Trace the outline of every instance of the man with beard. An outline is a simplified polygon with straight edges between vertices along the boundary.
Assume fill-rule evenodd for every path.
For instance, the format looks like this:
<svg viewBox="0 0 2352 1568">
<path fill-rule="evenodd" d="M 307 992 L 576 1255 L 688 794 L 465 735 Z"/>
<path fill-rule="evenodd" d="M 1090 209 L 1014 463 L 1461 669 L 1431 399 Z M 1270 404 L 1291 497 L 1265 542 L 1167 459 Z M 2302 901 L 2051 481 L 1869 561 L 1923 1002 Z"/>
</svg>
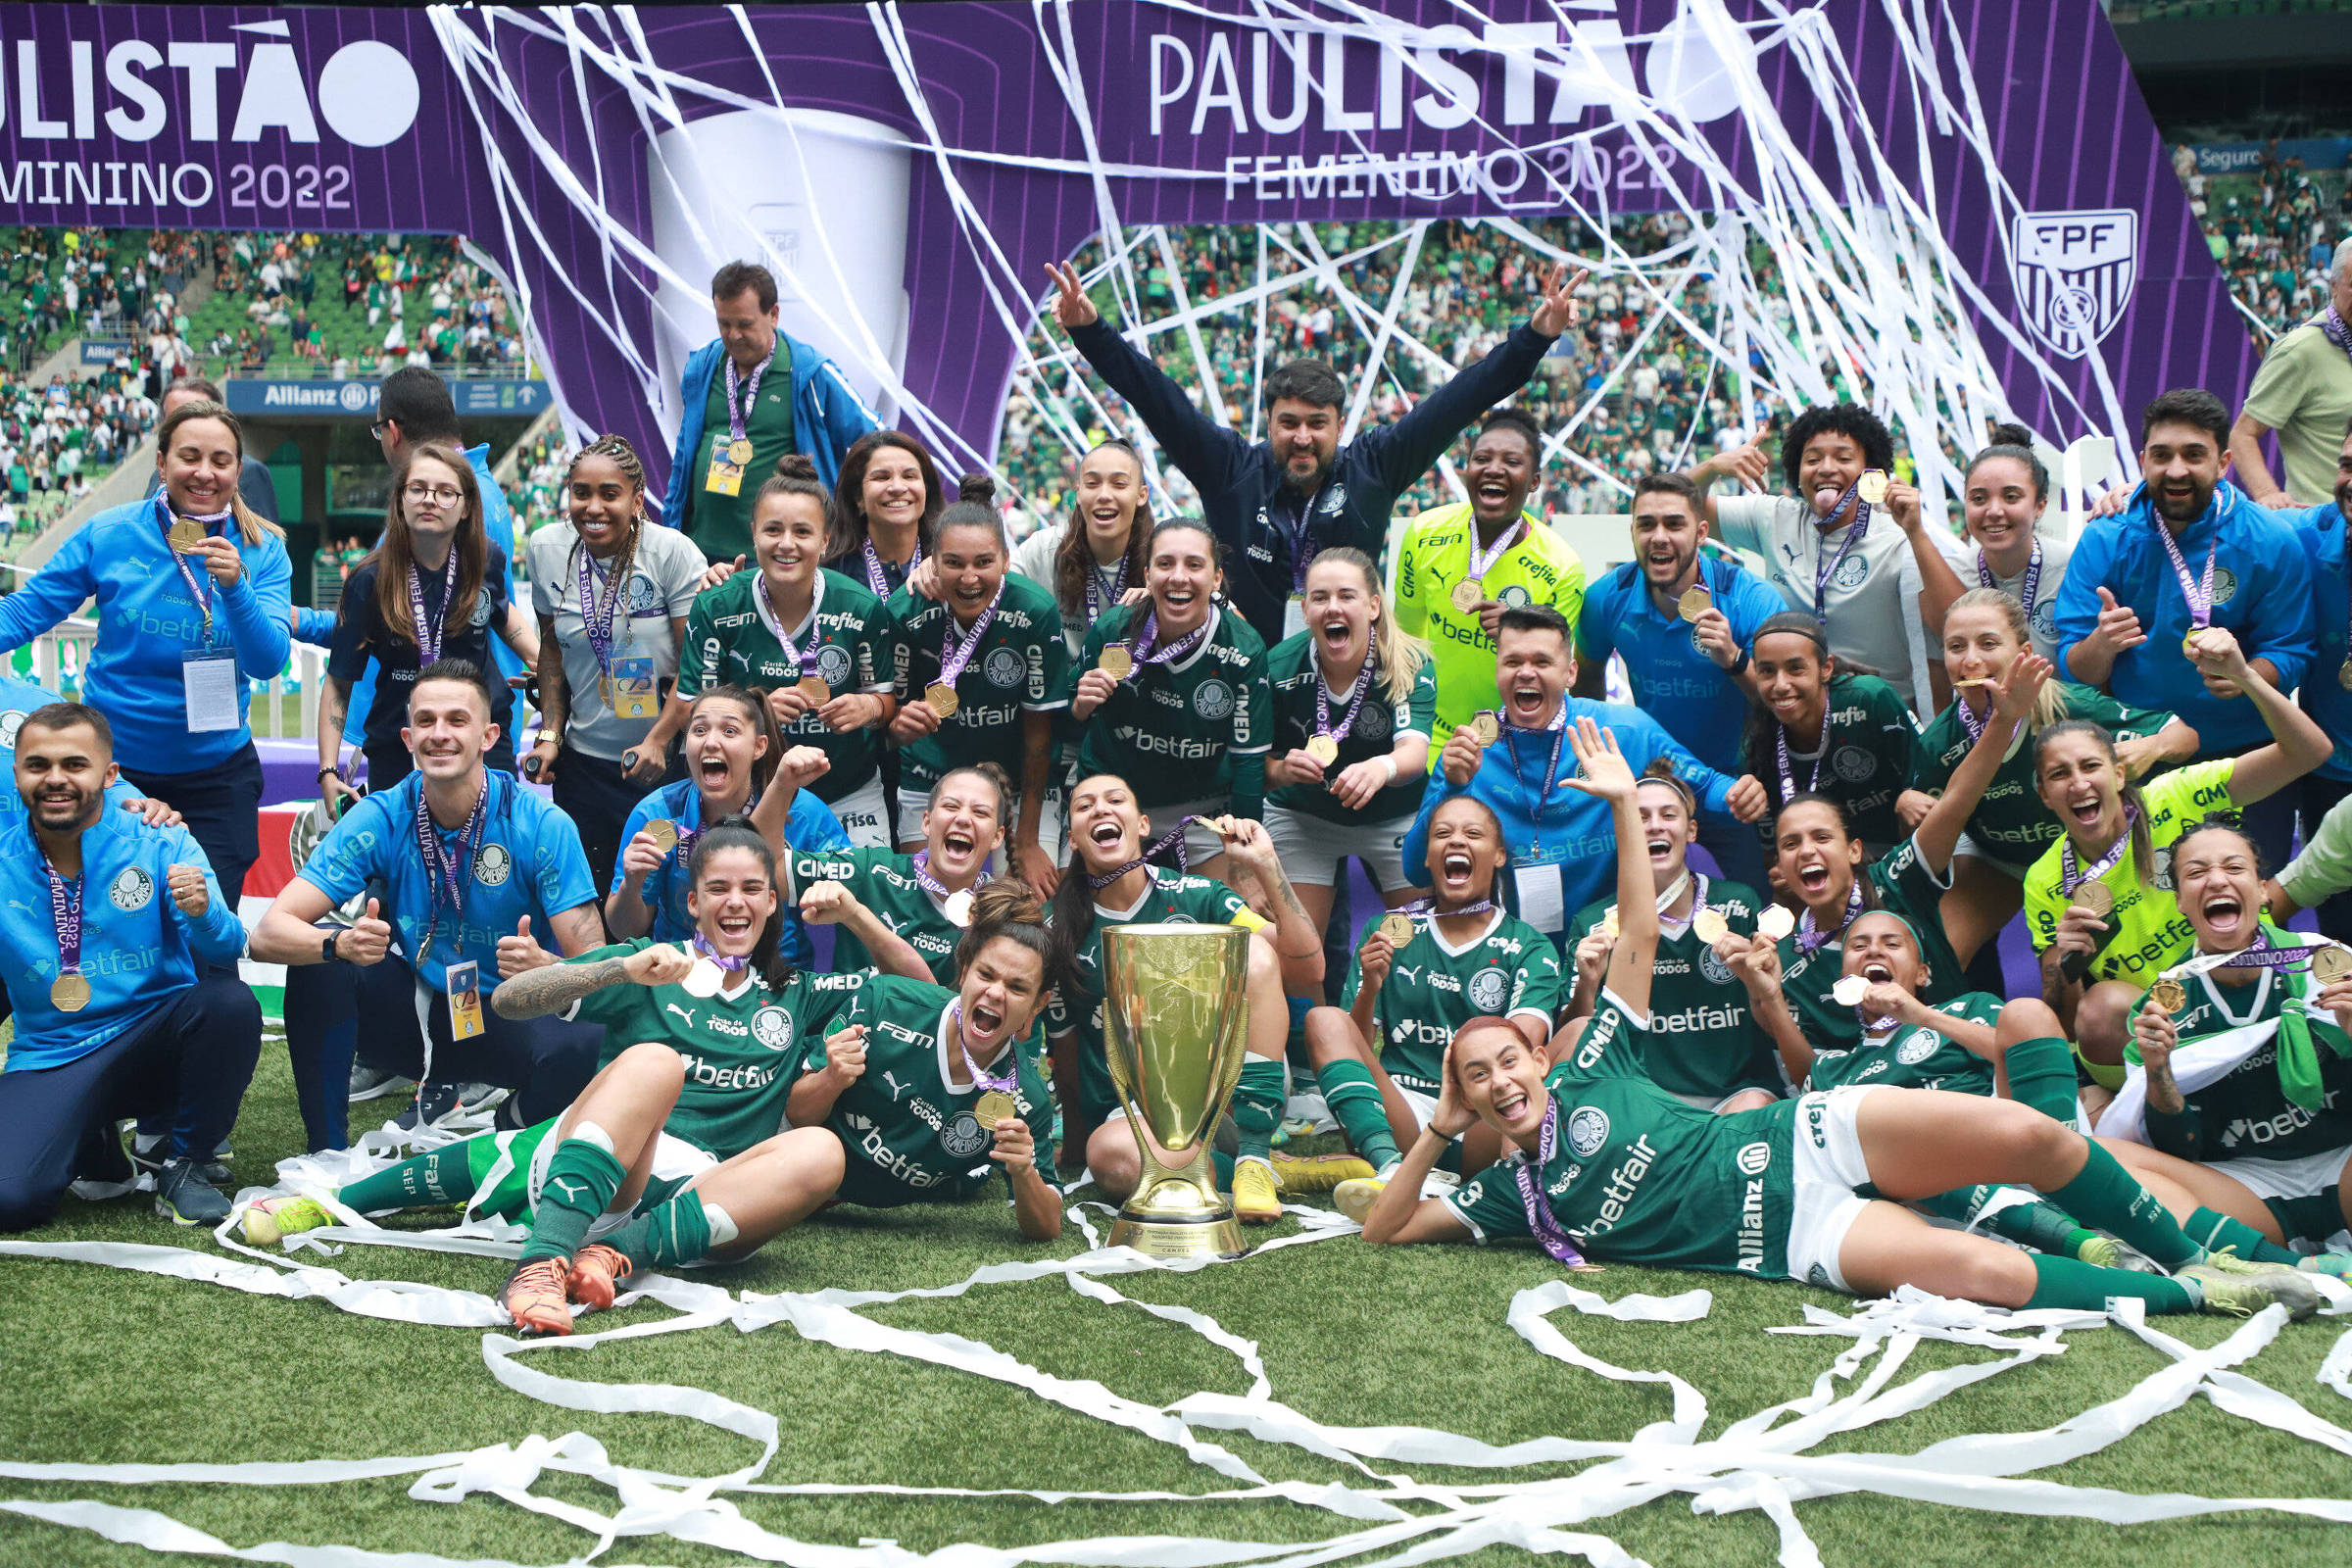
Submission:
<svg viewBox="0 0 2352 1568">
<path fill-rule="evenodd" d="M 1635 703 L 1691 754 L 1723 773 L 1739 771 L 1741 734 L 1755 687 L 1749 669 L 1756 629 L 1785 607 L 1773 589 L 1732 560 L 1702 552 L 1709 534 L 1696 488 L 1686 475 L 1653 473 L 1637 480 L 1633 502 L 1633 560 L 1616 568 L 1590 589 L 1577 629 L 1580 698 L 1602 699 L 1606 662 L 1612 653 L 1622 653 Z M 1756 888 L 1768 885 L 1757 835 L 1717 819 L 1700 818 L 1697 838 L 1726 876 Z"/>
<path fill-rule="evenodd" d="M 2314 664 L 2313 609 L 2307 554 L 2294 521 L 2255 506 L 2225 478 L 2230 416 L 2221 400 L 2200 389 L 2166 391 L 2142 413 L 2142 481 L 2116 514 L 2091 519 L 2079 537 L 2056 607 L 2060 665 L 2070 679 L 2103 689 L 2128 706 L 2173 711 L 2197 731 L 2206 758 L 2232 757 L 2272 742 L 2260 713 L 2221 672 L 2227 661 L 2200 636 L 2208 625 L 2231 630 L 2253 672 L 2282 692 L 2294 691 Z M 2291 846 L 2297 795 L 2282 790 L 2246 812 L 2246 824 L 2273 864 L 2282 863 Z"/>
<path fill-rule="evenodd" d="M 1527 508 L 1542 467 L 1542 435 L 1532 416 L 1508 407 L 1488 414 L 1462 470 L 1471 500 L 1433 509 L 1414 517 L 1399 542 L 1396 565 L 1395 612 L 1398 628 L 1431 644 L 1437 692 L 1432 758 L 1442 749 L 1451 730 L 1484 705 L 1493 688 L 1496 626 L 1504 609 L 1548 604 L 1575 625 L 1581 616 L 1586 585 L 1584 564 L 1574 552 Z"/>
<path fill-rule="evenodd" d="M 2298 906 L 2316 907 L 2321 932 L 2338 941 L 2352 941 L 2352 860 L 2345 856 L 2352 815 L 2334 809 L 2352 791 L 2352 422 L 2348 422 L 2339 445 L 2333 499 L 2290 514 L 2302 541 L 2311 573 L 2315 657 L 2298 701 L 2328 735 L 2334 749 L 2328 759 L 2300 781 L 2294 792 L 2303 826 L 2304 850 L 2277 880 L 2292 904 L 2282 905 L 2274 891 L 2273 911 L 2281 924 Z"/>
<path fill-rule="evenodd" d="M 228 1133 L 259 1054 L 260 1005 L 234 969 L 246 935 L 197 844 L 183 827 L 154 825 L 104 804 L 117 775 L 110 723 L 97 710 L 55 702 L 25 716 L 16 738 L 15 783 L 28 812 L 0 829 L 0 952 L 16 1031 L 0 1080 L 0 1231 L 25 1230 L 47 1222 L 76 1175 L 121 1193 L 131 1175 L 115 1124 L 122 1115 L 164 1112 L 170 1141 L 156 1183 L 156 1211 L 183 1225 L 218 1224 L 231 1207 L 202 1167 Z"/>
<path fill-rule="evenodd" d="M 1320 360 L 1294 360 L 1277 368 L 1263 382 L 1269 439 L 1253 443 L 1195 406 L 1192 395 L 1100 318 L 1073 266 L 1048 267 L 1058 289 L 1054 317 L 1098 374 L 1129 404 L 1200 495 L 1201 515 L 1228 558 L 1227 591 L 1235 607 L 1270 648 L 1305 628 L 1300 604 L 1306 565 L 1319 549 L 1348 545 L 1379 560 L 1393 506 L 1478 414 L 1522 388 L 1558 336 L 1575 325 L 1580 311 L 1574 296 L 1588 275 L 1556 265 L 1544 275 L 1542 302 L 1524 325 L 1392 424 L 1369 426 L 1342 448 L 1347 388 L 1336 371 Z"/>
<path fill-rule="evenodd" d="M 1767 808 L 1766 791 L 1754 776 L 1732 777 L 1706 764 L 1676 742 L 1650 715 L 1637 709 L 1567 696 L 1577 671 L 1573 631 L 1563 616 L 1548 607 L 1503 610 L 1498 624 L 1495 687 L 1502 700 L 1492 745 L 1483 743 L 1475 719 L 1457 726 L 1441 755 L 1438 773 L 1402 848 L 1406 867 L 1426 866 L 1430 825 L 1441 804 L 1468 793 L 1494 812 L 1509 856 L 1517 915 L 1565 950 L 1569 916 L 1606 892 L 1616 875 L 1617 840 L 1606 804 L 1562 782 L 1576 777 L 1576 760 L 1564 748 L 1568 730 L 1579 717 L 1590 717 L 1610 731 L 1628 765 L 1639 774 L 1661 758 L 1690 788 L 1701 813 L 1752 823 Z"/>
</svg>

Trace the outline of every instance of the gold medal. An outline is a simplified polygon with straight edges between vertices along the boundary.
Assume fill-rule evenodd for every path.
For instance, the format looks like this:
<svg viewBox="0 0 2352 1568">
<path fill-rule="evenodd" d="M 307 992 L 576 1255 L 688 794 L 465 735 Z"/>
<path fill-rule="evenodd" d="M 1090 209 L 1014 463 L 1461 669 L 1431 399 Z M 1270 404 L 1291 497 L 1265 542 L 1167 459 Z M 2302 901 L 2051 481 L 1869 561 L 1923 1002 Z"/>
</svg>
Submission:
<svg viewBox="0 0 2352 1568">
<path fill-rule="evenodd" d="M 2187 1000 L 2185 989 L 2180 981 L 2166 976 L 2156 981 L 2149 990 L 2148 1001 L 2162 1012 L 2168 1015 L 2176 1014 L 2184 1007 Z"/>
<path fill-rule="evenodd" d="M 2197 656 L 2196 639 L 2196 631 L 2192 630 L 2184 635 L 2182 645 L 2184 655 L 2193 662 Z"/>
<path fill-rule="evenodd" d="M 1785 940 L 1794 932 L 1796 924 L 1795 916 L 1784 906 L 1775 904 L 1767 906 L 1759 913 L 1756 923 L 1757 933 L 1768 941 L 1775 943 Z"/>
<path fill-rule="evenodd" d="M 1862 503 L 1876 508 L 1884 504 L 1888 488 L 1888 476 L 1882 470 L 1872 469 L 1866 471 L 1858 480 L 1857 491 Z"/>
<path fill-rule="evenodd" d="M 982 1095 L 972 1107 L 972 1116 L 981 1127 L 993 1133 L 1003 1122 L 1018 1117 L 1018 1106 L 1013 1097 L 1001 1091 L 991 1090 Z"/>
<path fill-rule="evenodd" d="M 926 687 L 923 700 L 943 720 L 956 712 L 960 703 L 956 688 L 944 682 L 933 682 Z"/>
<path fill-rule="evenodd" d="M 2313 950 L 2310 961 L 2311 976 L 2322 986 L 2333 985 L 2352 975 L 2352 953 L 2341 947 L 2327 945 Z"/>
<path fill-rule="evenodd" d="M 749 464 L 754 454 L 753 442 L 748 437 L 732 439 L 726 450 L 728 460 L 739 467 Z"/>
<path fill-rule="evenodd" d="M 88 980 L 77 971 L 68 971 L 60 974 L 51 987 L 50 996 L 53 1005 L 62 1012 L 77 1012 L 86 1006 L 92 998 L 92 989 Z"/>
<path fill-rule="evenodd" d="M 1693 915 L 1690 929 L 1702 944 L 1710 948 L 1729 933 L 1729 921 L 1722 911 L 1712 908 L 1702 908 Z"/>
<path fill-rule="evenodd" d="M 1683 621 L 1696 623 L 1711 607 L 1711 597 L 1703 587 L 1693 587 L 1680 596 L 1677 602 L 1678 614 Z"/>
<path fill-rule="evenodd" d="M 2113 890 L 2102 881 L 2093 880 L 2078 886 L 2071 898 L 2073 904 L 2089 910 L 2096 916 L 2103 918 L 2112 910 L 2114 899 Z"/>
<path fill-rule="evenodd" d="M 1412 917 L 1400 911 L 1392 911 L 1382 917 L 1377 928 L 1378 934 L 1391 945 L 1393 951 L 1398 951 L 1412 940 L 1416 931 L 1416 924 Z"/>
<path fill-rule="evenodd" d="M 1869 989 L 1869 981 L 1859 974 L 1840 975 L 1832 988 L 1832 999 L 1841 1006 L 1854 1006 L 1861 1003 Z"/>
<path fill-rule="evenodd" d="M 1325 768 L 1337 760 L 1340 749 L 1338 741 L 1326 732 L 1309 737 L 1304 747 L 1306 754 Z"/>
<path fill-rule="evenodd" d="M 1450 591 L 1450 601 L 1457 611 L 1466 614 L 1475 613 L 1485 601 L 1482 584 L 1473 579 L 1465 578 L 1458 581 Z"/>
<path fill-rule="evenodd" d="M 1133 656 L 1129 647 L 1122 643 L 1107 645 L 1099 657 L 1098 667 L 1115 680 L 1125 680 L 1134 669 Z"/>
<path fill-rule="evenodd" d="M 641 830 L 654 840 L 663 854 L 667 854 L 674 850 L 678 842 L 678 831 L 674 822 L 667 819 L 655 818 L 648 821 Z"/>
<path fill-rule="evenodd" d="M 1497 716 L 1490 710 L 1482 710 L 1475 714 L 1471 724 L 1472 731 L 1482 746 L 1491 746 L 1499 738 L 1500 726 Z"/>
<path fill-rule="evenodd" d="M 2348 691 L 2352 691 L 2352 659 L 2347 659 L 2339 667 L 2337 674 L 2339 685 Z"/>
<path fill-rule="evenodd" d="M 958 929 L 968 928 L 971 920 L 974 896 L 969 889 L 952 892 L 943 903 L 942 907 L 945 917 Z"/>
<path fill-rule="evenodd" d="M 1617 938 L 1620 932 L 1619 911 L 1617 906 L 1611 906 L 1605 910 L 1603 918 L 1598 929 L 1608 938 L 1613 941 Z"/>
<path fill-rule="evenodd" d="M 168 545 L 176 554 L 187 554 L 201 549 L 207 536 L 202 524 L 189 520 L 177 520 L 171 525 L 167 534 Z"/>
<path fill-rule="evenodd" d="M 809 675 L 801 678 L 796 684 L 796 688 L 812 708 L 821 707 L 830 700 L 832 694 L 829 684 L 819 676 Z"/>
</svg>

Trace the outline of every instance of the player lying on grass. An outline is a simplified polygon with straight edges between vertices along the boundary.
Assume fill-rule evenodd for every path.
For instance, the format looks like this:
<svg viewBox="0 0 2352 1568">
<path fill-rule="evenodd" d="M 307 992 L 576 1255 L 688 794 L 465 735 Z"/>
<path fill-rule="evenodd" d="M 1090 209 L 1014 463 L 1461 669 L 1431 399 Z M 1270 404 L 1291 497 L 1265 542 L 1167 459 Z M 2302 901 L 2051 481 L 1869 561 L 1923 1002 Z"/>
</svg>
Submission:
<svg viewBox="0 0 2352 1568">
<path fill-rule="evenodd" d="M 626 1276 L 641 1268 L 740 1259 L 833 1197 L 846 1168 L 841 1143 L 821 1127 L 779 1127 L 801 1042 L 856 994 L 858 977 L 798 973 L 778 954 L 781 925 L 773 852 L 745 818 L 733 817 L 704 833 L 692 852 L 689 902 L 696 928 L 688 949 L 641 940 L 606 947 L 509 980 L 492 1000 L 504 1015 L 524 1018 L 571 1008 L 624 1041 L 562 1116 L 523 1130 L 481 1135 L 411 1158 L 341 1189 L 340 1202 L 363 1213 L 464 1202 L 469 1214 L 530 1221 L 531 1235 L 498 1299 L 522 1331 L 568 1334 L 572 1302 L 607 1307 Z M 244 1217 L 245 1236 L 259 1244 L 332 1221 L 324 1207 L 307 1197 L 258 1201 Z"/>
<path fill-rule="evenodd" d="M 1438 807 L 1429 823 L 1426 868 L 1434 898 L 1386 916 L 1368 937 L 1353 963 L 1340 1006 L 1317 1006 L 1307 1014 L 1304 1029 L 1308 1053 L 1328 1106 L 1350 1145 L 1376 1168 L 1377 1176 L 1348 1181 L 1341 1190 L 1354 1206 L 1367 1204 L 1436 1106 L 1444 1050 L 1457 1028 L 1476 1015 L 1503 1015 L 1535 1046 L 1547 1039 L 1562 998 L 1560 963 L 1552 939 L 1500 907 L 1496 890 L 1508 858 L 1497 816 L 1482 800 L 1462 795 Z M 1463 1174 L 1481 1170 L 1497 1158 L 1503 1146 L 1486 1127 L 1475 1127 L 1463 1141 L 1458 1153 Z M 1401 941 L 1390 933 L 1392 921 L 1409 926 Z"/>
<path fill-rule="evenodd" d="M 1438 1109 L 1364 1220 L 1366 1240 L 1388 1244 L 1533 1234 L 1554 1258 L 1575 1265 L 1586 1249 L 1598 1258 L 1798 1280 L 1874 1297 L 1903 1285 L 1996 1305 L 2102 1309 L 2112 1298 L 2140 1298 L 2152 1310 L 2251 1312 L 2278 1301 L 2306 1316 L 2319 1305 L 2314 1281 L 2293 1270 L 2206 1253 L 2105 1151 L 2025 1103 L 1933 1091 L 1850 1085 L 1759 1109 L 1719 1115 L 1690 1106 L 1651 1083 L 1640 1070 L 1658 927 L 1647 857 L 1618 857 L 1620 931 L 1596 1010 L 1572 1051 L 1555 1068 L 1505 1020 L 1475 1019 L 1454 1035 Z M 1900 1205 L 1983 1181 L 2027 1184 L 2175 1272 L 2145 1275 L 2014 1249 L 1985 1237 L 1939 1229 Z M 1610 736 L 1582 719 L 1572 737 L 1581 774 L 1567 786 L 1608 802 L 1621 843 L 1639 837 L 1634 777 Z M 1443 1199 L 1420 1200 L 1418 1190 L 1445 1144 L 1483 1120 L 1515 1147 L 1514 1155 Z"/>
<path fill-rule="evenodd" d="M 2126 1082 L 2097 1124 L 2120 1158 L 2206 1246 L 2233 1248 L 2243 1256 L 2342 1276 L 2352 1269 L 2352 1256 L 2300 1257 L 2279 1244 L 2298 1240 L 2321 1247 L 2352 1221 L 2352 1197 L 2345 1188 L 2352 1149 L 2352 955 L 2317 936 L 2286 932 L 2262 921 L 2260 855 L 2249 837 L 2229 820 L 2193 824 L 2174 843 L 2174 896 L 2193 931 L 2193 953 L 2137 999 Z"/>
<path fill-rule="evenodd" d="M 1114 1201 L 1131 1196 L 1141 1175 L 1137 1143 L 1113 1092 L 1103 1046 L 1102 932 L 1106 924 L 1197 923 L 1237 925 L 1251 931 L 1247 971 L 1248 1048 L 1232 1105 L 1240 1152 L 1231 1166 L 1218 1154 L 1220 1182 L 1231 1186 L 1237 1217 L 1246 1223 L 1268 1223 L 1280 1216 L 1282 1192 L 1326 1191 L 1345 1178 L 1371 1174 L 1364 1162 L 1347 1158 L 1295 1159 L 1275 1156 L 1270 1146 L 1285 1104 L 1284 1055 L 1290 1017 L 1284 990 L 1319 993 L 1322 977 L 1321 937 L 1296 897 L 1265 829 L 1255 820 L 1225 818 L 1214 825 L 1219 864 L 1256 884 L 1271 917 L 1258 913 L 1237 889 L 1212 878 L 1166 870 L 1145 860 L 1149 822 L 1128 780 L 1110 773 L 1081 777 L 1068 796 L 1069 859 L 1052 910 L 1055 933 L 1070 955 L 1071 973 L 1049 1021 L 1057 1062 L 1074 1064 L 1075 1092 L 1063 1105 L 1070 1129 L 1092 1128 L 1083 1147 L 1096 1181 Z M 1180 820 L 1167 823 L 1169 851 L 1197 825 Z"/>
</svg>

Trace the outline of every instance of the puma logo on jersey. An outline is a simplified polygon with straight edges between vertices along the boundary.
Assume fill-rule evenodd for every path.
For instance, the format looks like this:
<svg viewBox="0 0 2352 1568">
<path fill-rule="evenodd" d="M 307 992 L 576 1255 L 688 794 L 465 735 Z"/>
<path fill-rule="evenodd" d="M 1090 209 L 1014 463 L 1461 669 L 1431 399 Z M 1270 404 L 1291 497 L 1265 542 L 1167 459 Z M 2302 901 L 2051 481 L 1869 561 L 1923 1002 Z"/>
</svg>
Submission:
<svg viewBox="0 0 2352 1568">
<path fill-rule="evenodd" d="M 883 1082 L 889 1087 L 894 1103 L 902 1094 L 911 1087 L 899 1081 L 894 1071 L 887 1070 L 881 1075 Z"/>
<path fill-rule="evenodd" d="M 674 1003 L 664 1004 L 664 1010 L 680 1017 L 686 1027 L 690 1028 L 694 1027 L 694 1009 L 686 1009 Z"/>
<path fill-rule="evenodd" d="M 1398 965 L 1392 969 L 1392 979 L 1405 981 L 1418 981 L 1422 966 L 1408 966 Z"/>
</svg>

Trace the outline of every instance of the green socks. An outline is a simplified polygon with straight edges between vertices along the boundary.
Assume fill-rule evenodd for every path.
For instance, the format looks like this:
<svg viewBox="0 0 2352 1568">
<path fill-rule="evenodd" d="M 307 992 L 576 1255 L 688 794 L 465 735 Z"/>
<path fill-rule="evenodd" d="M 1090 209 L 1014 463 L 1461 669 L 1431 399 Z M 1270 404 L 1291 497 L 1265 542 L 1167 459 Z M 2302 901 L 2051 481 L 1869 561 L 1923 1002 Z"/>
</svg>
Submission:
<svg viewBox="0 0 2352 1568">
<path fill-rule="evenodd" d="M 590 1227 L 608 1209 L 627 1174 L 613 1153 L 592 1142 L 574 1136 L 560 1143 L 550 1161 L 533 1215 L 531 1236 L 521 1249 L 520 1261 L 527 1262 L 548 1258 L 570 1259 L 584 1244 Z"/>
<path fill-rule="evenodd" d="M 1944 1194 L 1917 1204 L 1922 1210 L 1964 1225 L 1975 1223 L 1979 1229 L 2056 1255 L 2073 1255 L 2080 1229 L 2072 1216 L 2042 1199 L 2003 1207 L 1979 1221 L 1979 1212 L 1996 1197 L 2014 1189 L 2001 1185 L 1981 1185 Z"/>
<path fill-rule="evenodd" d="M 2300 1262 L 2300 1254 L 2269 1241 L 2255 1228 L 2237 1219 L 2201 1206 L 2181 1224 L 2191 1241 L 2211 1251 L 2228 1250 L 2243 1260 L 2278 1263 L 2294 1266 Z"/>
<path fill-rule="evenodd" d="M 1389 1126 L 1381 1096 L 1368 1066 L 1352 1058 L 1338 1058 L 1316 1069 L 1316 1080 L 1330 1111 L 1352 1149 L 1377 1169 L 1385 1169 L 1401 1157 Z"/>
<path fill-rule="evenodd" d="M 2106 1311 L 2114 1298 L 2134 1297 L 2146 1302 L 2151 1313 L 2185 1313 L 2197 1310 L 2201 1300 L 2180 1283 L 2165 1276 L 2085 1264 L 2072 1258 L 2029 1253 L 2037 1275 L 2034 1292 L 2026 1304 L 2027 1309 L 2052 1307 Z"/>
<path fill-rule="evenodd" d="M 712 1247 L 710 1221 L 699 1192 L 690 1189 L 652 1211 L 629 1222 L 605 1241 L 641 1269 L 689 1264 L 701 1261 Z"/>
<path fill-rule="evenodd" d="M 416 1155 L 373 1173 L 340 1189 L 336 1197 L 347 1206 L 363 1214 L 416 1207 L 462 1203 L 471 1198 L 497 1156 L 496 1134 L 483 1134 Z"/>
<path fill-rule="evenodd" d="M 2068 1042 L 2055 1038 L 2038 1038 L 2012 1045 L 2005 1054 L 2004 1068 L 2011 1098 L 2072 1126 L 2077 1114 L 2077 1082 L 2072 1052 Z"/>
<path fill-rule="evenodd" d="M 1250 1055 L 1245 1057 L 1231 1104 L 1239 1135 L 1239 1157 L 1255 1157 L 1271 1161 L 1272 1138 L 1279 1126 L 1286 1102 L 1287 1071 L 1283 1061 Z"/>
<path fill-rule="evenodd" d="M 2200 1259 L 2203 1251 L 2163 1207 L 2107 1151 L 2094 1141 L 2084 1140 L 2087 1156 L 2083 1169 L 2064 1187 L 2045 1195 L 2051 1201 L 2087 1224 L 2108 1231 L 2169 1272 Z"/>
</svg>

